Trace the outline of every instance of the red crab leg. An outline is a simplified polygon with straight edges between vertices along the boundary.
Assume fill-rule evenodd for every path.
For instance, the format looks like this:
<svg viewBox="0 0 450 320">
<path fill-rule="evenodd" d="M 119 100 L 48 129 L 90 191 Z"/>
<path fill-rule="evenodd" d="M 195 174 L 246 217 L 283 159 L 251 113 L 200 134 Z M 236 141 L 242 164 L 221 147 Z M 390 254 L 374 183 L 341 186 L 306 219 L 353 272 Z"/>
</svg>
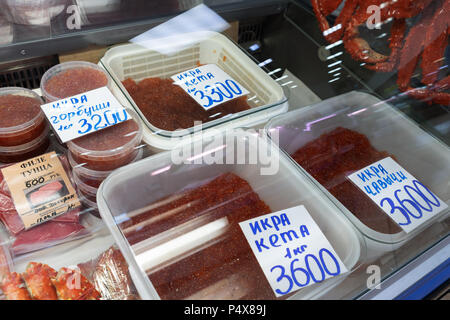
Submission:
<svg viewBox="0 0 450 320">
<path fill-rule="evenodd" d="M 381 63 L 387 60 L 388 56 L 379 53 L 372 49 L 367 41 L 361 37 L 358 28 L 361 25 L 367 22 L 372 13 L 368 13 L 364 10 L 360 10 L 358 14 L 354 15 L 350 20 L 344 36 L 344 44 L 347 51 L 355 60 L 360 61 L 371 64 Z"/>
<path fill-rule="evenodd" d="M 328 42 L 333 43 L 341 39 L 345 28 L 349 20 L 355 11 L 357 7 L 359 0 L 346 0 L 343 8 L 341 12 L 337 18 L 334 26 L 340 25 L 340 28 L 332 32 L 327 32 L 332 28 L 326 18 L 332 11 L 328 12 L 332 9 L 331 5 L 324 10 L 322 6 L 320 0 L 312 0 L 313 9 L 317 18 L 319 22 L 319 26 L 324 35 L 325 38 Z M 342 1 L 337 1 L 333 4 L 337 4 L 336 9 Z"/>
<path fill-rule="evenodd" d="M 56 277 L 51 280 L 56 289 L 58 296 L 59 300 L 96 300 L 100 299 L 100 294 L 90 282 L 78 271 L 66 268 L 61 268 L 58 273 Z"/>
<path fill-rule="evenodd" d="M 14 272 L 7 275 L 3 281 L 1 288 L 3 292 L 8 300 L 31 300 L 31 296 L 30 296 L 25 284 L 20 274 Z"/>
<path fill-rule="evenodd" d="M 437 11 L 434 16 L 430 26 L 427 31 L 425 42 L 425 48 L 422 55 L 421 70 L 422 68 L 422 83 L 429 85 L 433 84 L 437 81 L 440 67 L 442 66 L 444 60 L 445 52 L 448 42 L 448 33 L 450 14 L 450 0 L 448 0 L 444 3 L 441 2 L 442 6 Z"/>
<path fill-rule="evenodd" d="M 430 5 L 423 13 L 423 15 L 420 20 L 410 31 L 406 38 L 404 46 L 401 52 L 398 70 L 399 68 L 397 82 L 398 86 L 401 91 L 411 91 L 409 87 L 410 79 L 416 67 L 424 44 L 426 32 L 431 22 L 433 10 Z"/>
<path fill-rule="evenodd" d="M 394 21 L 391 30 L 391 35 L 389 41 L 389 45 L 391 52 L 388 61 L 383 62 L 375 64 L 367 64 L 366 68 L 371 70 L 383 72 L 389 72 L 393 70 L 397 66 L 401 50 L 403 46 L 403 41 L 404 35 L 406 31 L 406 23 L 405 19 L 398 19 Z"/>
<path fill-rule="evenodd" d="M 57 300 L 57 297 L 55 289 L 52 284 L 50 279 L 57 274 L 55 270 L 47 265 L 39 263 L 30 262 L 27 267 L 25 273 L 23 273 L 23 277 L 33 300 Z"/>
</svg>

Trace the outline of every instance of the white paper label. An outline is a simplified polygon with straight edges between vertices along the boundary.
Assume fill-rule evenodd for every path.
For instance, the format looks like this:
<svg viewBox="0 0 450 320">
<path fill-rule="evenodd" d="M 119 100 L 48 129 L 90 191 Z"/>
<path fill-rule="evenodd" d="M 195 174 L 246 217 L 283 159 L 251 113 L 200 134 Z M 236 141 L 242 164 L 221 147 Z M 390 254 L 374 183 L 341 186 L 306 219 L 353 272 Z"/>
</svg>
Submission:
<svg viewBox="0 0 450 320">
<path fill-rule="evenodd" d="M 178 85 L 206 110 L 208 110 L 227 101 L 249 94 L 249 91 L 232 78 L 215 64 L 209 64 L 194 68 L 172 76 L 171 78 Z"/>
<path fill-rule="evenodd" d="M 412 231 L 437 214 L 448 208 L 447 204 L 440 199 L 430 190 L 391 158 L 387 157 L 348 176 L 349 179 L 356 185 L 406 232 Z"/>
<path fill-rule="evenodd" d="M 50 103 L 41 106 L 46 116 L 50 122 L 55 132 L 63 143 L 74 139 L 108 127 L 130 119 L 130 116 L 122 105 L 118 101 L 107 87 L 102 87 L 84 93 Z"/>
<path fill-rule="evenodd" d="M 287 294 L 307 286 L 321 282 L 328 278 L 342 274 L 348 271 L 326 238 L 305 207 L 302 205 L 262 216 L 239 223 L 242 230 L 268 281 L 277 297 Z"/>
</svg>

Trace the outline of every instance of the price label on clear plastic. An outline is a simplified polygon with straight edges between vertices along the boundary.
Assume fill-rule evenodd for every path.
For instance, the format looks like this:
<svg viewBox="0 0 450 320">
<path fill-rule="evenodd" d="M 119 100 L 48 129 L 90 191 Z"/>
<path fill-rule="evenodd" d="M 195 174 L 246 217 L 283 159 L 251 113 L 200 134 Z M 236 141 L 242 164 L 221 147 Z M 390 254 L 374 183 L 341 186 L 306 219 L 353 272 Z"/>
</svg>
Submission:
<svg viewBox="0 0 450 320">
<path fill-rule="evenodd" d="M 41 107 L 52 126 L 63 144 L 74 139 L 125 121 L 131 119 L 126 110 L 118 101 L 107 87 L 102 87 L 84 93 L 42 105 Z"/>
<path fill-rule="evenodd" d="M 210 109 L 221 104 L 239 97 L 250 94 L 248 90 L 221 69 L 216 64 L 207 64 L 182 72 L 171 77 L 177 86 L 178 85 L 198 103 L 206 110 Z"/>
<path fill-rule="evenodd" d="M 416 229 L 425 222 L 444 210 L 448 208 L 447 204 L 437 197 L 432 191 L 403 168 L 391 158 L 387 157 L 364 168 L 348 176 L 349 179 L 370 198 L 407 233 Z"/>
<path fill-rule="evenodd" d="M 267 279 L 277 297 L 284 295 L 344 273 L 348 271 L 327 239 L 304 206 L 298 206 L 292 208 L 265 215 L 239 223 L 242 230 Z"/>
</svg>

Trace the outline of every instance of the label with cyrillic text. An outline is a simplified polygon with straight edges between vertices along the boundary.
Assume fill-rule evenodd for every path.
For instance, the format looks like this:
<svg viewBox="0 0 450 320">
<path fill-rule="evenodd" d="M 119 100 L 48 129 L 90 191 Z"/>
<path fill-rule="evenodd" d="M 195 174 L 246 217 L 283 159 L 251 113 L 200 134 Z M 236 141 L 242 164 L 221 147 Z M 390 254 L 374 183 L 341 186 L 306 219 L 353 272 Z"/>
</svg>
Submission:
<svg viewBox="0 0 450 320">
<path fill-rule="evenodd" d="M 327 279 L 344 273 L 348 271 L 331 245 L 305 207 L 302 205 L 262 216 L 239 223 L 242 230 L 267 279 L 277 297 L 282 296 L 311 285 L 322 282 Z"/>
<path fill-rule="evenodd" d="M 182 72 L 171 77 L 177 86 L 178 85 L 206 110 L 208 110 L 223 103 L 242 96 L 248 95 L 250 92 L 215 64 L 207 64 Z"/>
<path fill-rule="evenodd" d="M 4 177 L 11 195 L 15 208 L 26 229 L 39 225 L 81 206 L 80 202 L 63 165 L 55 152 L 51 152 L 4 168 L 1 171 Z"/>
<path fill-rule="evenodd" d="M 131 119 L 126 110 L 118 101 L 107 87 L 102 87 L 87 92 L 64 99 L 42 105 L 41 107 L 52 126 L 63 144 L 74 139 L 125 121 Z"/>
<path fill-rule="evenodd" d="M 424 223 L 444 210 L 448 208 L 447 204 L 437 197 L 429 188 L 419 181 L 391 158 L 387 157 L 364 168 L 348 176 L 349 179 L 371 199 L 391 218 L 407 233 L 416 229 Z"/>
</svg>

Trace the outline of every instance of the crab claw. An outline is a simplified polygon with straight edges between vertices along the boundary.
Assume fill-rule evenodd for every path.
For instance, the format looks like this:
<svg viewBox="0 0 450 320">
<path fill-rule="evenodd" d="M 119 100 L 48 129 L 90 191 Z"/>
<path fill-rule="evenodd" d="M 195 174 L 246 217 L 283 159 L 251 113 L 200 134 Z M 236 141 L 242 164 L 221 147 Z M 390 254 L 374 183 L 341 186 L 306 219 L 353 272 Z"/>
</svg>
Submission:
<svg viewBox="0 0 450 320">
<path fill-rule="evenodd" d="M 74 270 L 67 268 L 61 268 L 57 274 L 56 277 L 52 278 L 52 282 L 56 290 L 59 300 L 100 300 L 100 294 L 90 282 L 83 276 L 79 270 Z"/>
<path fill-rule="evenodd" d="M 25 281 L 27 287 L 33 300 L 57 300 L 57 297 L 55 289 L 52 284 L 50 279 L 56 275 L 56 271 L 52 268 L 45 264 L 33 262 L 28 264 L 25 272 L 22 275 Z"/>
<path fill-rule="evenodd" d="M 20 274 L 14 272 L 9 274 L 2 280 L 1 288 L 3 292 L 8 300 L 32 300 L 32 299 Z"/>
</svg>

